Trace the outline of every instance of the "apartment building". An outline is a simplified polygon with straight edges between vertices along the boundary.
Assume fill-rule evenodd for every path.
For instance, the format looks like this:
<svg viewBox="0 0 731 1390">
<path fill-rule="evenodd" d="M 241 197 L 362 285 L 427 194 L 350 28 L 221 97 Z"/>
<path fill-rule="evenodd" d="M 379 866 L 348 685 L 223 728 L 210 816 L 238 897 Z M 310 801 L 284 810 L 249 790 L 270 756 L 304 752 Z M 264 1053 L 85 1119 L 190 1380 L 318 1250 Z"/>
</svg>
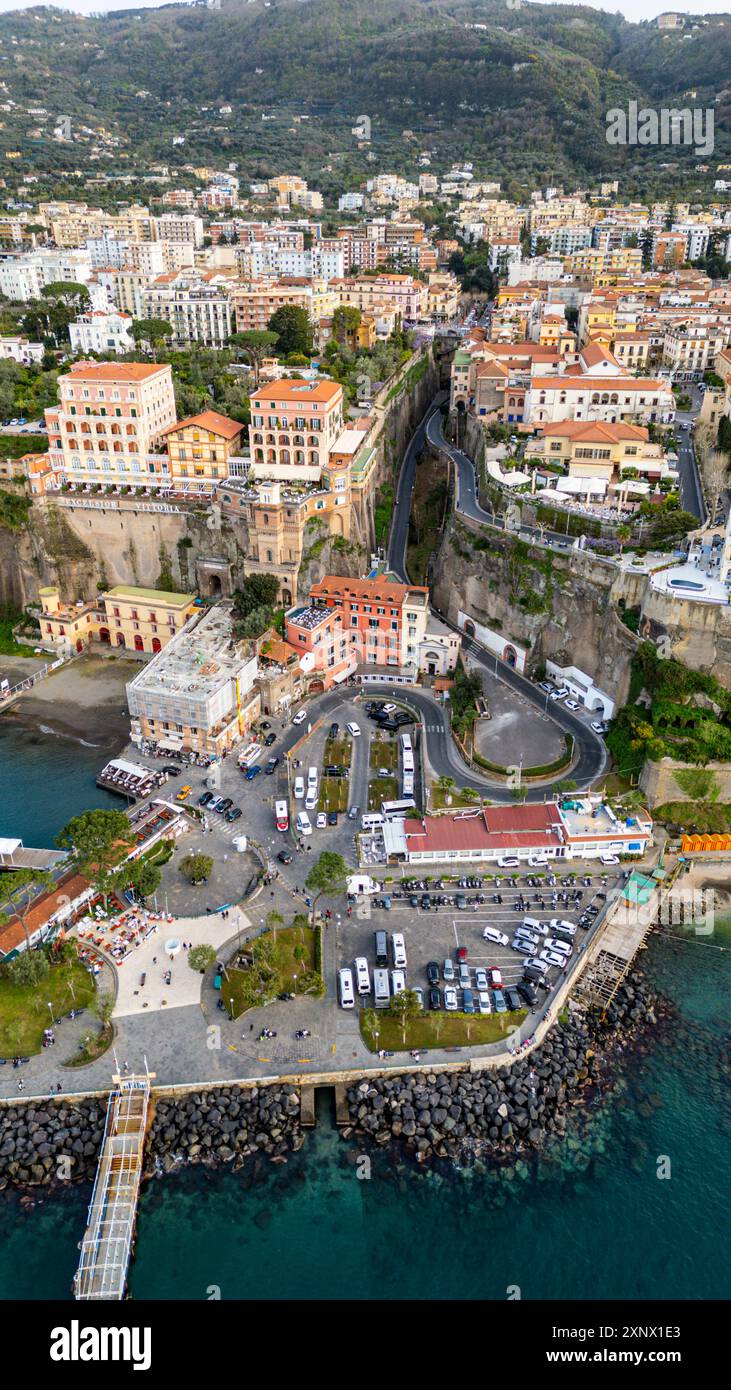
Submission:
<svg viewBox="0 0 731 1390">
<path fill-rule="evenodd" d="M 82 484 L 133 485 L 160 485 L 168 481 L 168 456 L 154 451 L 163 440 L 166 429 L 176 421 L 175 400 L 171 366 L 134 363 L 81 363 L 72 366 L 68 373 L 59 378 L 59 404 L 45 411 L 49 440 L 49 462 L 67 481 Z"/>
<path fill-rule="evenodd" d="M 5 335 L 0 337 L 0 360 L 12 360 L 22 365 L 29 365 L 38 364 L 42 361 L 45 350 L 43 343 L 33 342 L 21 335 Z"/>
<path fill-rule="evenodd" d="M 343 428 L 343 394 L 341 386 L 331 381 L 312 382 L 285 379 L 261 387 L 250 397 L 251 421 L 249 428 L 249 443 L 254 473 L 284 479 L 302 478 L 317 481 L 328 463 L 330 452 Z"/>
<path fill-rule="evenodd" d="M 257 673 L 257 658 L 249 643 L 240 643 L 235 639 L 231 604 L 218 603 L 181 631 L 143 669 L 126 687 L 132 741 L 143 750 L 152 743 L 159 748 L 201 753 L 218 758 L 235 746 L 247 733 L 260 711 L 260 696 L 254 685 Z"/>
<path fill-rule="evenodd" d="M 204 226 L 202 218 L 194 214 L 171 211 L 152 219 L 152 239 L 162 242 L 187 243 L 199 249 L 203 244 L 204 236 Z"/>
<path fill-rule="evenodd" d="M 716 358 L 731 342 L 731 322 L 711 324 L 686 323 L 667 328 L 664 337 L 662 351 L 662 366 L 670 367 L 674 380 L 693 380 L 699 378 L 706 370 L 713 369 Z"/>
<path fill-rule="evenodd" d="M 173 593 L 125 585 L 118 585 L 87 603 L 62 603 L 58 586 L 48 586 L 38 590 L 42 608 L 40 619 L 42 642 L 61 651 L 72 650 L 79 652 L 96 642 L 141 653 L 157 654 L 181 630 L 196 611 L 194 595 Z"/>
<path fill-rule="evenodd" d="M 286 617 L 286 638 L 288 645 L 297 651 L 300 669 L 307 679 L 308 695 L 330 689 L 355 673 L 359 660 L 358 634 L 344 627 L 344 615 L 340 608 L 321 605 L 311 601 L 309 605 L 302 605 L 289 612 Z"/>
<path fill-rule="evenodd" d="M 401 322 L 415 322 L 424 317 L 427 309 L 428 293 L 426 285 L 410 276 L 394 273 L 387 273 L 366 278 L 347 278 L 331 280 L 329 287 L 341 304 L 352 304 L 367 312 L 373 311 L 375 303 L 392 303 L 398 310 Z"/>
<path fill-rule="evenodd" d="M 134 351 L 135 345 L 129 331 L 132 321 L 131 314 L 114 311 L 110 310 L 92 310 L 79 316 L 69 327 L 71 348 L 75 352 L 95 353 L 101 356 L 126 354 Z"/>
<path fill-rule="evenodd" d="M 174 344 L 185 345 L 195 342 L 211 347 L 220 348 L 225 345 L 233 330 L 232 307 L 226 283 L 218 277 L 207 277 L 185 271 L 179 271 L 159 277 L 141 291 L 142 318 L 165 318 L 172 326 Z"/>
<path fill-rule="evenodd" d="M 361 580 L 328 575 L 310 588 L 310 604 L 316 608 L 340 611 L 342 634 L 348 637 L 348 656 L 352 659 L 356 647 L 358 665 L 418 669 L 419 653 L 426 634 L 428 619 L 428 588 L 396 583 L 386 576 Z M 295 646 L 299 640 L 299 630 L 294 627 L 288 638 Z"/>
<path fill-rule="evenodd" d="M 0 294 L 19 303 L 41 298 L 43 287 L 54 282 L 87 283 L 92 275 L 91 263 L 86 251 L 74 251 L 66 252 L 42 249 L 20 255 L 10 254 L 0 259 Z"/>
<path fill-rule="evenodd" d="M 230 301 L 234 313 L 237 331 L 265 330 L 273 314 L 281 307 L 292 305 L 306 309 L 311 322 L 316 322 L 319 318 L 332 312 L 337 302 L 337 297 L 322 286 L 307 280 L 293 280 L 276 283 L 266 282 L 246 284 L 233 283 L 230 292 Z"/>
<path fill-rule="evenodd" d="M 560 464 L 571 478 L 601 479 L 607 482 L 620 480 L 628 470 L 650 481 L 658 481 L 670 473 L 661 444 L 650 442 L 647 428 L 622 422 L 612 424 L 601 421 L 564 420 L 544 427 L 540 435 L 530 443 L 528 454 L 545 465 Z"/>
<path fill-rule="evenodd" d="M 212 410 L 205 410 L 197 415 L 177 422 L 165 431 L 171 478 L 174 484 L 179 481 L 197 480 L 208 485 L 204 490 L 211 491 L 214 480 L 227 478 L 233 471 L 232 458 L 241 456 L 246 427 L 239 422 Z"/>
<path fill-rule="evenodd" d="M 603 376 L 571 375 L 567 372 L 558 376 L 533 378 L 525 397 L 525 423 L 532 427 L 561 420 L 603 420 L 611 423 L 626 420 L 642 423 L 660 422 L 671 423 L 675 417 L 675 401 L 668 383 L 662 379 L 628 377 L 621 374 Z"/>
</svg>

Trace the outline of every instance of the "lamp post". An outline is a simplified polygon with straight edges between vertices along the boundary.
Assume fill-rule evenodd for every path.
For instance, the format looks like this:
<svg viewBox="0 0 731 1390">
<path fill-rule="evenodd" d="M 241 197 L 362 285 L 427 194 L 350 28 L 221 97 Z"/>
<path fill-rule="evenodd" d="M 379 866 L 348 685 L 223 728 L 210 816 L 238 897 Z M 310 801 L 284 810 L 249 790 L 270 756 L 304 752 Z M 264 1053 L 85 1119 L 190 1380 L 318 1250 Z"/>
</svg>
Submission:
<svg viewBox="0 0 731 1390">
<path fill-rule="evenodd" d="M 293 980 L 294 988 L 293 992 L 296 996 L 296 992 L 297 974 L 293 973 Z"/>
</svg>

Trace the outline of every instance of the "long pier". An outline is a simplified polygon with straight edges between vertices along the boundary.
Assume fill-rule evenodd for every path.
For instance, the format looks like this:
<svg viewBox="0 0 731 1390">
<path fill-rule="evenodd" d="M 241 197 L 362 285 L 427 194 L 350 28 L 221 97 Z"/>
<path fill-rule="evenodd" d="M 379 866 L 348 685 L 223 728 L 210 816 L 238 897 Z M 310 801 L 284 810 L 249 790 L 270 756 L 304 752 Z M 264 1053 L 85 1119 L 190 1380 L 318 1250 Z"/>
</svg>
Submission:
<svg viewBox="0 0 731 1390">
<path fill-rule="evenodd" d="M 153 1074 L 114 1077 L 115 1089 L 110 1095 L 105 1128 L 94 1187 L 88 1210 L 86 1231 L 80 1245 L 81 1256 L 74 1280 L 74 1296 L 77 1301 L 94 1300 L 115 1301 L 124 1297 L 135 1226 L 150 1098 L 150 1084 Z"/>
</svg>

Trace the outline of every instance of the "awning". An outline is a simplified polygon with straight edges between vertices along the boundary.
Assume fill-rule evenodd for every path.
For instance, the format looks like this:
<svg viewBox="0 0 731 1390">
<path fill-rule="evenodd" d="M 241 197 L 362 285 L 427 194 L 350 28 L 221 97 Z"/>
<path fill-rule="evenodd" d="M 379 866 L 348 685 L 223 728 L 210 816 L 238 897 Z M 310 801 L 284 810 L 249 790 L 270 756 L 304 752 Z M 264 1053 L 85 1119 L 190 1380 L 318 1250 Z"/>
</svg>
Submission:
<svg viewBox="0 0 731 1390">
<path fill-rule="evenodd" d="M 183 740 L 183 734 L 178 734 L 172 735 L 168 734 L 164 739 L 157 739 L 158 747 L 165 749 L 180 750 Z"/>
</svg>

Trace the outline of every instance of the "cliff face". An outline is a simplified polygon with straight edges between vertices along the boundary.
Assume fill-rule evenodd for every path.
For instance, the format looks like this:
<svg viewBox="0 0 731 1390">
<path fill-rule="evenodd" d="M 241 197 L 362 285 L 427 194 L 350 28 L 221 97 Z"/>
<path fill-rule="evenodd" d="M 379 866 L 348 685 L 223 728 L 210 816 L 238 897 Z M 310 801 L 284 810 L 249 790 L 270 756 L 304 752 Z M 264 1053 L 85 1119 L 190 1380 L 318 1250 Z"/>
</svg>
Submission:
<svg viewBox="0 0 731 1390">
<path fill-rule="evenodd" d="M 446 530 L 435 566 L 435 604 L 455 623 L 459 611 L 530 649 L 529 668 L 533 670 L 548 658 L 562 665 L 574 665 L 591 675 L 617 702 L 623 702 L 628 691 L 630 662 L 637 640 L 618 619 L 612 587 L 612 572 L 595 564 L 589 556 L 553 556 L 506 535 L 470 528 L 453 518 Z"/>
</svg>

